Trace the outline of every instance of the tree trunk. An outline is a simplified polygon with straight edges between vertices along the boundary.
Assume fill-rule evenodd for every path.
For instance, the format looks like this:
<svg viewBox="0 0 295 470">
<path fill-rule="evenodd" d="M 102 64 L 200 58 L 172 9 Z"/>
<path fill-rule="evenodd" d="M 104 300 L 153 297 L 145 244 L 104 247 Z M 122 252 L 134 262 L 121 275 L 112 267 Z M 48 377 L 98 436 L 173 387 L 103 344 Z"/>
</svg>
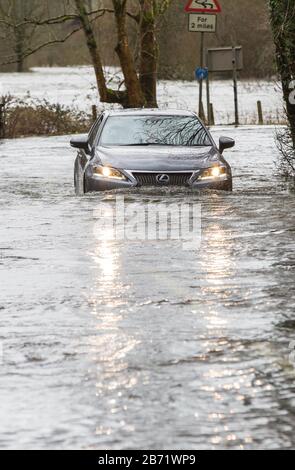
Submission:
<svg viewBox="0 0 295 470">
<path fill-rule="evenodd" d="M 287 116 L 290 126 L 291 136 L 294 149 L 295 151 L 295 104 L 291 102 L 290 97 L 291 90 L 290 89 L 291 82 L 295 79 L 295 0 L 282 1 L 280 0 L 269 0 L 270 8 L 271 20 L 276 50 L 276 60 L 279 74 L 280 74 Z"/>
<path fill-rule="evenodd" d="M 113 0 L 114 9 L 117 28 L 118 43 L 115 49 L 120 61 L 121 68 L 123 73 L 128 100 L 125 104 L 125 107 L 140 108 L 144 106 L 144 97 L 137 74 L 134 59 L 129 46 L 128 37 L 126 27 L 126 0 Z"/>
<path fill-rule="evenodd" d="M 141 6 L 142 14 L 140 26 L 140 42 L 141 46 L 140 57 L 140 83 L 145 99 L 145 106 L 151 108 L 157 108 L 157 102 L 156 92 L 157 84 L 157 73 L 158 51 L 155 30 L 155 19 L 154 4 L 153 0 L 141 0 Z"/>
<path fill-rule="evenodd" d="M 20 73 L 24 72 L 24 65 L 23 44 L 24 39 L 23 35 L 23 32 L 21 27 L 15 27 L 14 29 L 15 43 L 15 49 L 17 68 L 17 72 Z"/>
<path fill-rule="evenodd" d="M 114 90 L 107 88 L 100 54 L 92 26 L 88 16 L 85 4 L 85 0 L 75 0 L 75 2 L 81 24 L 86 37 L 87 45 L 92 61 L 94 68 L 101 102 L 114 103 L 118 103 L 125 107 L 131 107 L 135 108 L 143 106 L 144 100 L 139 81 L 136 72 L 134 61 L 129 47 L 126 29 L 126 0 L 113 0 L 117 28 L 118 42 L 116 49 L 120 62 L 125 82 L 126 91 Z"/>
<path fill-rule="evenodd" d="M 85 0 L 75 0 L 76 7 L 78 12 L 80 21 L 86 38 L 87 45 L 94 69 L 96 78 L 97 85 L 100 97 L 101 102 L 116 103 L 123 104 L 126 99 L 126 95 L 124 92 L 120 91 L 111 90 L 107 88 L 101 59 L 94 33 L 92 26 L 89 20 L 85 6 Z"/>
</svg>

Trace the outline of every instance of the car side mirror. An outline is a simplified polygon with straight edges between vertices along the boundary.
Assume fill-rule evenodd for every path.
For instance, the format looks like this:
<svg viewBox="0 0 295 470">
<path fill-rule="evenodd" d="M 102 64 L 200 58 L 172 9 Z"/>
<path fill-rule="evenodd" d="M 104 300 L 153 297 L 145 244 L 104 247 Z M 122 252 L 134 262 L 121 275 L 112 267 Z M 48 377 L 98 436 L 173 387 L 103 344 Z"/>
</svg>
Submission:
<svg viewBox="0 0 295 470">
<path fill-rule="evenodd" d="M 219 150 L 221 154 L 225 151 L 224 150 L 231 148 L 235 146 L 235 140 L 231 138 L 227 137 L 220 137 L 219 142 Z"/>
<path fill-rule="evenodd" d="M 71 147 L 81 149 L 88 153 L 90 152 L 88 137 L 88 135 L 79 135 L 73 137 L 70 142 Z"/>
</svg>

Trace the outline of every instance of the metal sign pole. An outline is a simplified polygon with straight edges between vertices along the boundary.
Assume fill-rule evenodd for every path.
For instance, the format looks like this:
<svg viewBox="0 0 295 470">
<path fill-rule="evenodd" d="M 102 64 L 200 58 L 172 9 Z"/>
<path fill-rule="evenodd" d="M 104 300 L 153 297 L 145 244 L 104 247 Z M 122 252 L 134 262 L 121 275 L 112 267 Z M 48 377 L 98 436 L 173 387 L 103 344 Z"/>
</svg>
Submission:
<svg viewBox="0 0 295 470">
<path fill-rule="evenodd" d="M 202 103 L 203 95 L 203 80 L 200 80 L 199 85 L 199 117 L 204 120 L 203 102 Z M 201 35 L 200 48 L 200 60 L 201 68 L 205 67 L 204 66 L 204 34 L 202 31 Z"/>
<path fill-rule="evenodd" d="M 209 69 L 206 81 L 207 100 L 207 123 L 210 127 L 211 123 L 211 119 L 210 104 L 210 76 Z M 206 62 L 207 70 L 208 68 L 208 51 L 207 49 L 206 56 Z"/>
<path fill-rule="evenodd" d="M 207 103 L 207 123 L 210 127 L 211 123 L 211 119 L 210 106 L 210 84 L 209 80 L 210 80 L 209 76 L 209 72 L 206 81 L 206 85 Z"/>
<path fill-rule="evenodd" d="M 235 115 L 235 125 L 238 126 L 239 126 L 239 117 L 238 98 L 237 78 L 237 50 L 234 46 L 233 48 L 233 75 L 234 95 Z"/>
<path fill-rule="evenodd" d="M 201 33 L 200 46 L 200 67 L 196 71 L 195 75 L 199 82 L 199 116 L 204 122 L 206 118 L 203 105 L 203 80 L 207 78 L 207 100 L 209 103 L 207 103 L 208 123 L 210 119 L 210 105 L 209 85 L 208 70 L 204 68 L 204 33 L 215 33 L 216 29 L 217 17 L 215 13 L 221 13 L 221 9 L 218 0 L 212 0 L 208 2 L 196 0 L 189 0 L 185 7 L 185 12 L 189 13 L 188 22 L 188 28 L 189 32 L 197 32 Z"/>
</svg>

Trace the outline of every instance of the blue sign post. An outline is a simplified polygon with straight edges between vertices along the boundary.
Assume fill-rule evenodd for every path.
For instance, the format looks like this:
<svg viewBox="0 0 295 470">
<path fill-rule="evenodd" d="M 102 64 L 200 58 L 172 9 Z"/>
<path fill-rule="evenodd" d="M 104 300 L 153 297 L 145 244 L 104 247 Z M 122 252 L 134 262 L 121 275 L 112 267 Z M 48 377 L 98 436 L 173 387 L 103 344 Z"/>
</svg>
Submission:
<svg viewBox="0 0 295 470">
<path fill-rule="evenodd" d="M 195 71 L 195 77 L 198 81 L 202 81 L 207 79 L 208 77 L 208 68 L 200 67 L 198 67 Z"/>
</svg>

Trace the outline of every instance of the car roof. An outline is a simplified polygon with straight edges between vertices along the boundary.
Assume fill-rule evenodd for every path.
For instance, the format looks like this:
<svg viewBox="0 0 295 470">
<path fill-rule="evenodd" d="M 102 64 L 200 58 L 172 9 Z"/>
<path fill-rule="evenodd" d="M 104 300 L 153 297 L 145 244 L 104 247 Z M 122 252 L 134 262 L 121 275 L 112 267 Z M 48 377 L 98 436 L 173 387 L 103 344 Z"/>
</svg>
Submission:
<svg viewBox="0 0 295 470">
<path fill-rule="evenodd" d="M 161 116 L 183 116 L 188 117 L 197 116 L 192 112 L 187 110 L 167 109 L 161 110 L 163 109 L 145 108 L 141 108 L 139 109 L 123 109 L 107 111 L 106 114 L 109 116 L 133 116 L 140 115 L 144 116 L 148 115 Z"/>
</svg>

